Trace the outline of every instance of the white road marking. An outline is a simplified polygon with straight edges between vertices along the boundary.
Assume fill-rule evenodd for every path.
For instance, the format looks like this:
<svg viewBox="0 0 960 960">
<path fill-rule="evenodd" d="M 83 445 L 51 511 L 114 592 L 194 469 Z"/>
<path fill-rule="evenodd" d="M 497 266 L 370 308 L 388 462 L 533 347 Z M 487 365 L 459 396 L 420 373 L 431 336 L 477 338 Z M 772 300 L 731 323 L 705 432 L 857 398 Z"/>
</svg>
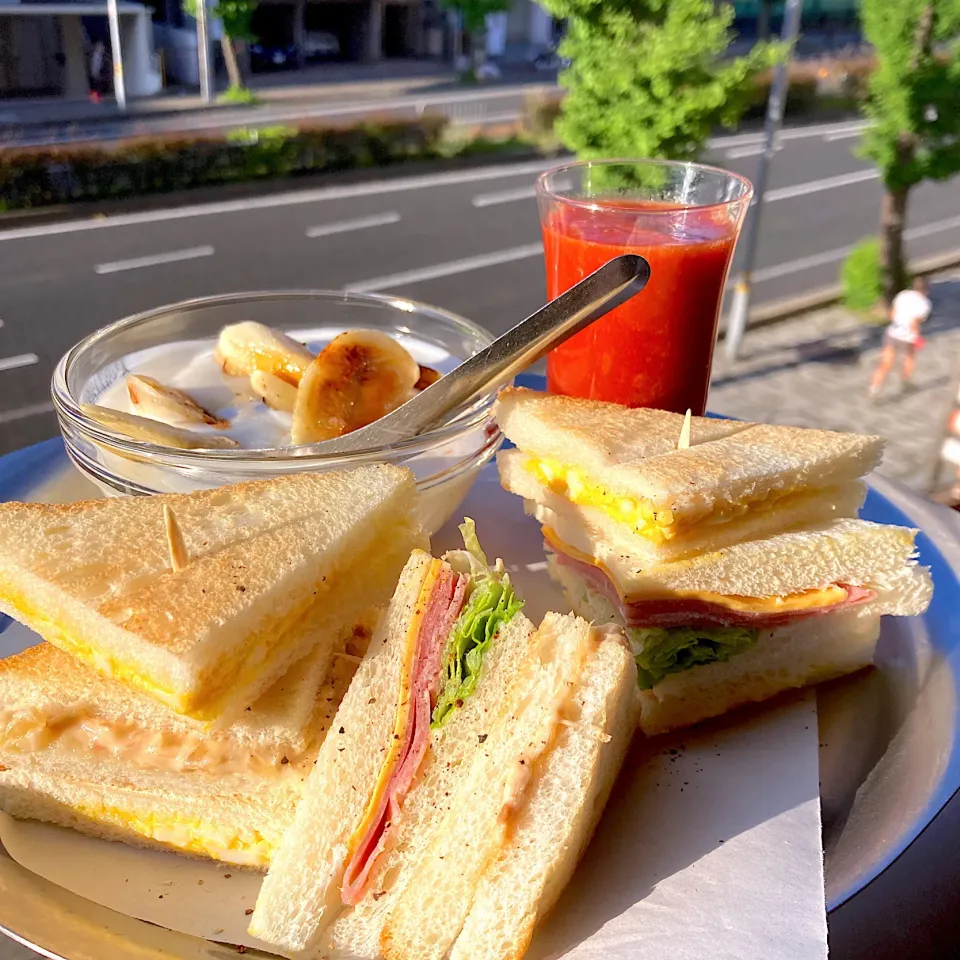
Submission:
<svg viewBox="0 0 960 960">
<path fill-rule="evenodd" d="M 370 292 L 444 277 L 540 255 L 543 251 L 542 244 L 538 242 L 491 253 L 456 260 L 432 266 L 355 282 L 345 286 L 346 291 L 359 292 Z"/>
<path fill-rule="evenodd" d="M 844 259 L 853 250 L 853 244 L 844 247 L 838 248 L 770 267 L 758 269 L 753 272 L 753 282 L 757 283 L 801 272 L 811 268 Z"/>
<path fill-rule="evenodd" d="M 0 359 L 0 372 L 32 365 L 38 363 L 38 356 L 34 353 L 28 353 Z"/>
<path fill-rule="evenodd" d="M 199 258 L 211 256 L 215 253 L 214 247 L 206 245 L 191 248 L 96 265 L 94 269 L 95 273 L 102 275 Z"/>
<path fill-rule="evenodd" d="M 825 134 L 822 139 L 826 142 L 832 142 L 841 140 L 861 137 L 866 127 L 860 127 L 855 129 L 837 131 Z"/>
<path fill-rule="evenodd" d="M 810 194 L 826 190 L 857 184 L 863 182 L 879 179 L 880 173 L 875 169 L 870 169 L 802 183 L 767 192 L 765 198 L 766 202 L 772 202 Z"/>
<path fill-rule="evenodd" d="M 782 128 L 778 135 L 778 139 L 782 141 L 801 140 L 816 137 L 822 137 L 832 133 L 838 133 L 844 131 L 863 130 L 870 124 L 866 121 L 844 121 L 835 123 L 805 126 L 790 128 Z M 755 133 L 734 135 L 711 138 L 707 141 L 707 147 L 714 149 L 721 149 L 758 143 L 762 143 L 765 135 L 761 131 Z"/>
<path fill-rule="evenodd" d="M 9 411 L 0 412 L 0 424 L 4 424 L 41 414 L 51 412 L 55 409 L 52 402 L 45 402 L 29 405 Z"/>
<path fill-rule="evenodd" d="M 854 245 L 848 245 L 801 258 L 780 264 L 754 270 L 752 278 L 754 284 L 801 272 L 819 266 L 845 259 L 854 250 Z M 960 229 L 960 215 L 917 227 L 907 229 L 904 233 L 905 239 L 912 240 L 955 229 Z M 732 280 L 728 283 L 728 289 L 733 289 L 736 281 Z"/>
<path fill-rule="evenodd" d="M 731 149 L 726 150 L 725 156 L 730 159 L 736 159 L 762 155 L 765 150 L 765 146 L 762 142 L 754 145 Z M 783 145 L 779 142 L 774 145 L 774 152 L 779 152 L 784 149 Z"/>
<path fill-rule="evenodd" d="M 476 195 L 471 201 L 474 208 L 482 208 L 499 204 L 532 198 L 536 197 L 536 185 L 528 185 L 520 188 Z M 572 181 L 565 179 L 555 179 L 553 186 L 554 190 L 560 192 L 572 191 L 573 187 Z"/>
<path fill-rule="evenodd" d="M 537 195 L 535 186 L 531 185 L 511 190 L 475 195 L 471 202 L 476 209 L 524 199 L 533 198 Z"/>
<path fill-rule="evenodd" d="M 177 207 L 158 210 L 27 227 L 0 232 L 0 242 L 151 223 L 312 203 L 402 192 L 536 174 L 564 161 L 560 158 L 532 161 L 510 165 L 434 174 L 339 187 L 328 187 L 211 203 Z"/>
<path fill-rule="evenodd" d="M 304 234 L 309 238 L 316 238 L 397 223 L 402 219 L 400 213 L 395 211 L 390 212 L 309 227 Z"/>
<path fill-rule="evenodd" d="M 956 228 L 960 228 L 960 216 L 957 216 L 906 230 L 904 235 L 909 239 L 914 239 L 928 236 Z"/>
</svg>

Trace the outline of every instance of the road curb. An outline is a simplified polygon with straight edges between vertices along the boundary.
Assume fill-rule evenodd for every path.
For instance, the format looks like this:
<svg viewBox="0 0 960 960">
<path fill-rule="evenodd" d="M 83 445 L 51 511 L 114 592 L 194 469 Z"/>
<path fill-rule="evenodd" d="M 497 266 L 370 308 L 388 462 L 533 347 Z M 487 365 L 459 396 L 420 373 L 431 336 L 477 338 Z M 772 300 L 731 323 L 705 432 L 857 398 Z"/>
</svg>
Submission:
<svg viewBox="0 0 960 960">
<path fill-rule="evenodd" d="M 785 321 L 838 303 L 842 297 L 842 288 L 839 283 L 819 288 L 806 294 L 785 298 L 757 307 L 750 311 L 748 322 L 748 329 L 758 329 Z M 911 269 L 914 274 L 921 276 L 931 275 L 953 267 L 960 266 L 960 248 L 946 253 L 922 259 L 911 264 Z M 725 339 L 727 330 L 723 329 L 718 336 L 719 341 Z"/>
</svg>

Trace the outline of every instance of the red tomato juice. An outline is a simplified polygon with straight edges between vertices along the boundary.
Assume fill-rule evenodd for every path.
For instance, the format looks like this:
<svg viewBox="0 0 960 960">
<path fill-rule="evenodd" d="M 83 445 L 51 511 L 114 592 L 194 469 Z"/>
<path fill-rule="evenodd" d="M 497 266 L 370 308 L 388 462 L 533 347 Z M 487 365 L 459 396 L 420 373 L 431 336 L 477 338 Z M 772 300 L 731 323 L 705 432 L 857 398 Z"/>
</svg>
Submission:
<svg viewBox="0 0 960 960">
<path fill-rule="evenodd" d="M 646 287 L 639 294 L 550 353 L 546 361 L 549 392 L 682 412 L 689 408 L 697 415 L 704 413 L 722 294 L 738 231 L 737 223 L 725 207 L 683 208 L 652 202 L 618 203 L 616 207 L 594 208 L 565 205 L 553 210 L 543 226 L 548 296 L 552 299 L 621 253 L 639 253 L 647 259 L 652 271 Z"/>
</svg>

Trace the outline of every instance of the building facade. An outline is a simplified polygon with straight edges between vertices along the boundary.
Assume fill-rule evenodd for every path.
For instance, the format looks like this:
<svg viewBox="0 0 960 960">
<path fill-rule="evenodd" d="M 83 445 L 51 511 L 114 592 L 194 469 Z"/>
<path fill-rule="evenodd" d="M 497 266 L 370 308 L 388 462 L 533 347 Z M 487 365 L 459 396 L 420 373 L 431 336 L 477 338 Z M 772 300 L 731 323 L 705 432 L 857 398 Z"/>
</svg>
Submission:
<svg viewBox="0 0 960 960">
<path fill-rule="evenodd" d="M 0 0 L 0 98 L 54 96 L 73 98 L 88 96 L 90 90 L 92 50 L 98 40 L 109 49 L 106 1 L 102 0 L 60 0 L 56 2 L 22 2 L 18 0 Z M 130 96 L 149 96 L 159 91 L 161 80 L 154 49 L 149 10 L 145 5 L 126 1 L 119 4 L 121 42 L 126 90 Z"/>
</svg>

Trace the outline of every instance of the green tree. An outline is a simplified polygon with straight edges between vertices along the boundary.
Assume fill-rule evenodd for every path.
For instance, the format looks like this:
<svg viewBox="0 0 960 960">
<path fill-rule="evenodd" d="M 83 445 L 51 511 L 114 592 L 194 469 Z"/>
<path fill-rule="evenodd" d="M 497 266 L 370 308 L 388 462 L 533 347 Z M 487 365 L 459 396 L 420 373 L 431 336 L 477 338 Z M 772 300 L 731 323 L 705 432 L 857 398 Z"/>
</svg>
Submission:
<svg viewBox="0 0 960 960">
<path fill-rule="evenodd" d="M 471 38 L 474 55 L 482 44 L 485 31 L 485 20 L 488 15 L 509 10 L 511 5 L 511 0 L 441 0 L 443 7 L 459 13 L 465 31 Z"/>
<path fill-rule="evenodd" d="M 884 297 L 889 302 L 906 284 L 907 270 L 904 257 L 903 236 L 910 190 L 925 179 L 945 180 L 960 171 L 960 0 L 863 0 L 862 13 L 865 35 L 876 51 L 877 64 L 869 80 L 869 94 L 865 109 L 872 124 L 864 139 L 862 154 L 877 163 L 885 190 L 881 210 L 881 259 L 884 271 Z"/>
<path fill-rule="evenodd" d="M 260 0 L 208 0 L 209 16 L 220 20 L 222 29 L 220 41 L 231 89 L 240 90 L 245 87 L 237 53 L 238 47 L 255 39 L 251 26 L 253 14 Z M 198 0 L 185 0 L 184 9 L 188 14 L 195 17 L 198 9 Z"/>
<path fill-rule="evenodd" d="M 557 131 L 564 143 L 581 157 L 660 157 L 676 159 L 695 159 L 716 125 L 734 126 L 751 100 L 756 73 L 776 61 L 780 47 L 759 43 L 746 57 L 726 58 L 733 12 L 732 5 L 706 0 L 543 0 L 543 5 L 556 16 L 569 18 L 569 31 L 559 50 L 572 64 L 561 76 L 561 84 L 568 89 Z"/>
</svg>

